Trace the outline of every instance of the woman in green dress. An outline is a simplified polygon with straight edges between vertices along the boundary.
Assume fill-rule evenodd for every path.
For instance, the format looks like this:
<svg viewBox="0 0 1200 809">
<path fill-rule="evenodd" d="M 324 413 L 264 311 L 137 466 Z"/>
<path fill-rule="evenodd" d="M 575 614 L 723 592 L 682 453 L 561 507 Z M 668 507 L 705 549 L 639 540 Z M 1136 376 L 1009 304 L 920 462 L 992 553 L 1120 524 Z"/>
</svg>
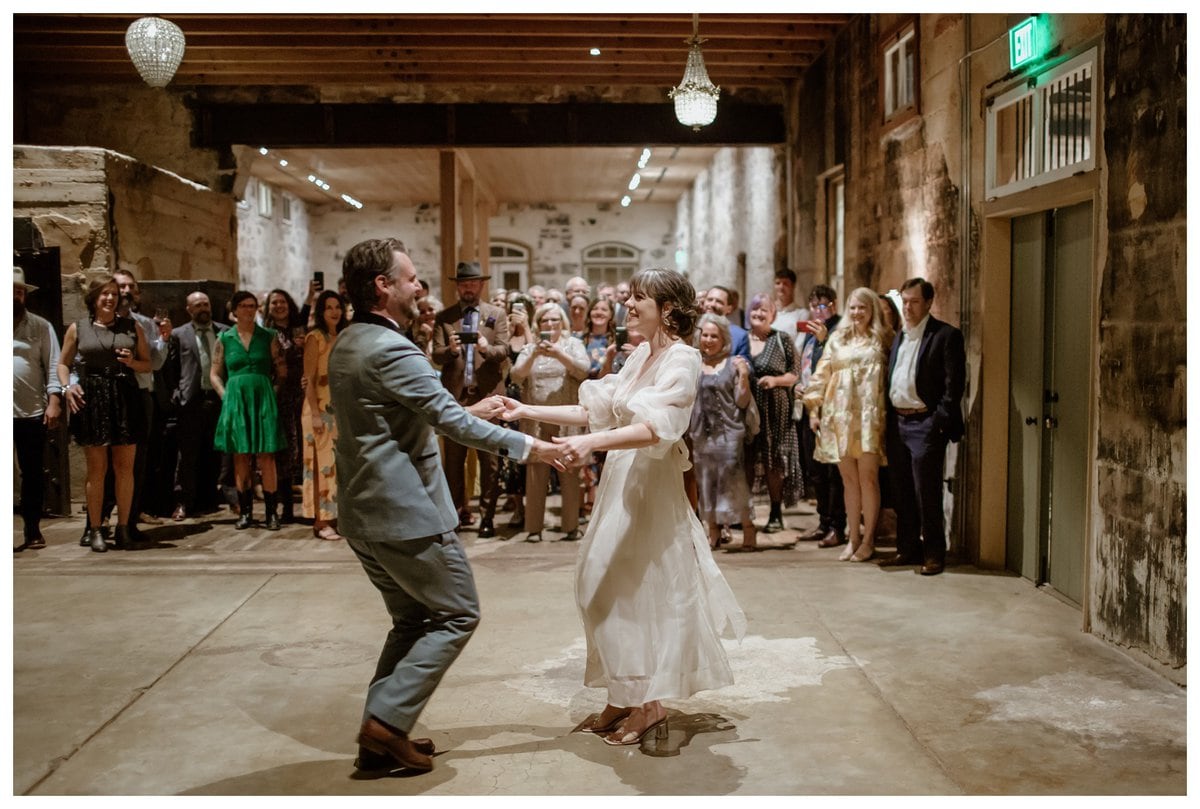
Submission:
<svg viewBox="0 0 1200 809">
<path fill-rule="evenodd" d="M 223 401 L 214 439 L 214 448 L 233 455 L 235 480 L 238 491 L 240 514 L 236 529 L 251 527 L 254 495 L 252 481 L 252 459 L 256 459 L 261 475 L 266 514 L 265 528 L 278 531 L 281 527 L 276 510 L 278 484 L 274 456 L 286 443 L 280 425 L 272 375 L 278 383 L 286 378 L 287 368 L 274 331 L 257 325 L 255 321 L 259 303 L 253 293 L 243 290 L 234 293 L 230 305 L 236 326 L 220 334 L 213 352 L 210 377 L 213 387 Z"/>
</svg>

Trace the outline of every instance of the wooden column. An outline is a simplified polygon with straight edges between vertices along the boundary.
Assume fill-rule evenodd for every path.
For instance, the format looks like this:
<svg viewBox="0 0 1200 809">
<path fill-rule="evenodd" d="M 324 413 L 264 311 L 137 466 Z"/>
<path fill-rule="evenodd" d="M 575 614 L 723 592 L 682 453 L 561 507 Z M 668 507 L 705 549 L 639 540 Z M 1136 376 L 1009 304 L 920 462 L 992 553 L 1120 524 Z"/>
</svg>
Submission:
<svg viewBox="0 0 1200 809">
<path fill-rule="evenodd" d="M 457 180 L 458 170 L 457 157 L 453 150 L 439 151 L 440 199 L 440 276 L 438 285 L 431 284 L 431 288 L 440 288 L 441 300 L 448 306 L 457 300 L 456 286 L 452 280 L 458 259 L 457 218 Z"/>
<path fill-rule="evenodd" d="M 489 221 L 494 205 L 485 199 L 479 198 L 476 202 L 475 222 L 479 252 L 477 260 L 480 262 L 484 275 L 490 275 L 490 234 Z M 500 279 L 495 279 L 497 284 L 500 284 Z"/>
</svg>

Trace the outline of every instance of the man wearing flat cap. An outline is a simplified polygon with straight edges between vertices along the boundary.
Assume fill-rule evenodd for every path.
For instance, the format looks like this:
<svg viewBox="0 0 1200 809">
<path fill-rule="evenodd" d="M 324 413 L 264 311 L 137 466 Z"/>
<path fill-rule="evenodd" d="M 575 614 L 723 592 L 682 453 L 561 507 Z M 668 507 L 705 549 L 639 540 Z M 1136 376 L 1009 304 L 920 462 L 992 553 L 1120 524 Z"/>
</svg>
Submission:
<svg viewBox="0 0 1200 809">
<path fill-rule="evenodd" d="M 483 274 L 478 262 L 459 262 L 453 279 L 456 283 L 458 301 L 438 314 L 434 324 L 432 359 L 441 369 L 441 381 L 462 406 L 472 405 L 492 394 L 505 394 L 505 380 L 509 364 L 509 329 L 505 310 L 482 299 L 483 283 L 491 277 Z M 453 502 L 463 526 L 474 522 L 468 507 L 469 495 L 465 486 L 466 447 L 447 439 L 445 443 L 444 471 Z M 494 537 L 494 516 L 500 492 L 498 456 L 481 452 L 479 456 L 481 496 L 479 538 Z"/>
</svg>

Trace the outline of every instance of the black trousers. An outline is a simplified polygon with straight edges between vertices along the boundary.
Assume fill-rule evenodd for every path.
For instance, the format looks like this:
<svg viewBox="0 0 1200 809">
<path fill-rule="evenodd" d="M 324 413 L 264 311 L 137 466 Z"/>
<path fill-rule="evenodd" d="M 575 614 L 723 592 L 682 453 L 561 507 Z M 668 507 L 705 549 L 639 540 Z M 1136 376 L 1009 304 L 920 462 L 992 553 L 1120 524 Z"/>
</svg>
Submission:
<svg viewBox="0 0 1200 809">
<path fill-rule="evenodd" d="M 221 407 L 220 399 L 215 392 L 201 393 L 199 398 L 181 409 L 178 426 L 179 456 L 175 473 L 175 491 L 177 504 L 185 507 L 190 514 L 216 510 L 218 480 L 221 473 L 222 454 L 213 447 L 215 431 Z"/>
<path fill-rule="evenodd" d="M 897 517 L 897 549 L 900 556 L 945 564 L 946 542 L 943 511 L 943 490 L 946 438 L 935 426 L 930 412 L 910 416 L 896 415 L 888 423 L 888 466 L 893 486 L 894 505 Z"/>
<path fill-rule="evenodd" d="M 823 532 L 836 531 L 840 536 L 844 536 L 847 522 L 844 495 L 844 484 L 837 466 L 816 461 L 814 455 L 818 438 L 811 428 L 805 411 L 805 418 L 798 423 L 801 446 L 801 452 L 806 478 L 812 485 L 815 492 L 820 528 Z"/>
<path fill-rule="evenodd" d="M 13 433 L 14 446 L 21 475 L 20 510 L 24 525 L 24 536 L 26 540 L 40 536 L 40 523 L 45 491 L 44 455 L 46 440 L 46 429 L 42 416 L 27 418 L 14 418 Z"/>
</svg>

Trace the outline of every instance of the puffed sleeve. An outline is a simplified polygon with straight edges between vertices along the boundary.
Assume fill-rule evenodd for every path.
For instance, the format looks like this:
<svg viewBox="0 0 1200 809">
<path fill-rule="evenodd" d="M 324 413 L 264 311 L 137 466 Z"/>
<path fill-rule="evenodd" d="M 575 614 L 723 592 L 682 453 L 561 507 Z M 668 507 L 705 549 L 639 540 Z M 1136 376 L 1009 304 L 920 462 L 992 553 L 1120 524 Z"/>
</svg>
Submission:
<svg viewBox="0 0 1200 809">
<path fill-rule="evenodd" d="M 613 406 L 614 395 L 619 375 L 609 374 L 601 378 L 582 382 L 579 389 L 579 402 L 586 409 L 588 416 L 588 427 L 591 432 L 598 432 L 611 429 L 618 423 Z"/>
<path fill-rule="evenodd" d="M 690 423 L 691 413 L 697 392 L 700 372 L 700 355 L 698 350 L 682 345 L 670 348 L 670 355 L 661 357 L 653 383 L 637 390 L 628 402 L 628 408 L 633 414 L 632 423 L 646 423 L 659 438 L 659 442 L 642 450 L 655 458 L 665 457 L 686 432 Z"/>
<path fill-rule="evenodd" d="M 831 335 L 828 339 L 819 361 L 810 378 L 807 386 L 802 393 L 803 404 L 810 414 L 818 412 L 824 400 L 831 373 L 830 367 L 831 359 L 837 349 L 840 340 Z"/>
</svg>

